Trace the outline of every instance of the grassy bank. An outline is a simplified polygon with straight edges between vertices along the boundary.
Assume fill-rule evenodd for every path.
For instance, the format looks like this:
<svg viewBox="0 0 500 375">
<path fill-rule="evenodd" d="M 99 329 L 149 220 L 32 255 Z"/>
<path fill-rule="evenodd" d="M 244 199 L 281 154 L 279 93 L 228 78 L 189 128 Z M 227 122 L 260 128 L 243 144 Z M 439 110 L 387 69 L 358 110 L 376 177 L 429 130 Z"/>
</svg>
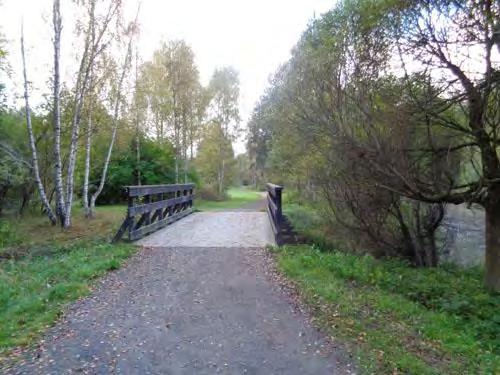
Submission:
<svg viewBox="0 0 500 375">
<path fill-rule="evenodd" d="M 201 211 L 214 211 L 219 210 L 241 208 L 247 205 L 262 199 L 262 193 L 257 191 L 252 190 L 238 187 L 239 188 L 230 188 L 228 191 L 228 199 L 221 201 L 211 201 L 199 199 L 195 199 L 195 208 Z"/>
<path fill-rule="evenodd" d="M 296 283 L 305 301 L 312 307 L 317 321 L 333 336 L 348 343 L 365 373 L 452 374 L 496 374 L 500 369 L 500 297 L 488 295 L 482 288 L 480 271 L 476 269 L 467 271 L 454 268 L 441 268 L 429 270 L 414 269 L 400 262 L 381 262 L 369 257 L 362 257 L 335 252 L 326 253 L 309 246 L 291 246 L 278 251 L 277 256 L 279 266 L 283 273 Z"/>
<path fill-rule="evenodd" d="M 285 211 L 297 230 L 316 245 L 287 246 L 276 251 L 279 269 L 295 283 L 304 300 L 312 308 L 316 321 L 341 342 L 345 342 L 358 361 L 363 373 L 390 374 L 396 373 L 419 374 L 500 374 L 500 295 L 490 295 L 483 287 L 481 268 L 465 268 L 449 265 L 428 269 L 417 269 L 397 260 L 377 260 L 369 256 L 362 256 L 335 251 L 337 242 L 334 235 L 322 231 L 326 225 L 314 211 L 295 204 L 289 204 Z"/>
<path fill-rule="evenodd" d="M 130 245 L 115 245 L 87 242 L 82 242 L 69 246 L 55 246 L 44 249 L 40 248 L 32 254 L 19 259 L 4 260 L 0 264 L 0 357 L 16 346 L 30 344 L 39 337 L 41 333 L 57 319 L 66 304 L 88 294 L 95 279 L 107 271 L 117 269 L 134 251 L 134 247 Z"/>
<path fill-rule="evenodd" d="M 67 304 L 89 293 L 96 279 L 108 271 L 119 268 L 122 263 L 135 252 L 135 247 L 127 244 L 110 245 L 109 241 L 124 215 L 124 208 L 120 206 L 99 207 L 95 218 L 87 221 L 80 210 L 76 209 L 72 228 L 67 230 L 49 224 L 46 218 L 39 215 L 28 215 L 20 219 L 13 218 L 0 220 L 0 360 L 16 347 L 29 345 L 35 342 L 46 329 L 55 322 Z"/>
<path fill-rule="evenodd" d="M 100 239 L 105 242 L 111 239 L 125 217 L 126 209 L 126 205 L 97 206 L 95 216 L 92 220 L 85 219 L 81 207 L 73 207 L 73 213 L 72 226 L 66 230 L 62 230 L 59 226 L 52 226 L 46 217 L 37 213 L 28 213 L 21 217 L 14 216 L 10 217 L 8 216 L 0 219 L 0 257 L 11 255 L 15 257 L 25 254 L 29 254 L 34 247 L 55 244 L 64 244 L 76 241 L 92 239 L 93 240 Z"/>
</svg>

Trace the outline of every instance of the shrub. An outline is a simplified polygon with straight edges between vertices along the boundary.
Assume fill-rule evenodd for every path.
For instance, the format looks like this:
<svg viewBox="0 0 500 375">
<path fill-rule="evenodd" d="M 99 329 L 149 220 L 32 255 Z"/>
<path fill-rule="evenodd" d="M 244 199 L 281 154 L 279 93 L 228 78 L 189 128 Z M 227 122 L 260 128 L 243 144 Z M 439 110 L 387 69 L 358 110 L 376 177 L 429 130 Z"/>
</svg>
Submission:
<svg viewBox="0 0 500 375">
<path fill-rule="evenodd" d="M 211 185 L 206 185 L 204 186 L 196 189 L 196 194 L 197 198 L 204 200 L 213 201 L 222 201 L 228 198 L 227 194 L 225 191 L 222 196 L 219 195 L 217 191 L 216 187 L 210 186 Z"/>
</svg>

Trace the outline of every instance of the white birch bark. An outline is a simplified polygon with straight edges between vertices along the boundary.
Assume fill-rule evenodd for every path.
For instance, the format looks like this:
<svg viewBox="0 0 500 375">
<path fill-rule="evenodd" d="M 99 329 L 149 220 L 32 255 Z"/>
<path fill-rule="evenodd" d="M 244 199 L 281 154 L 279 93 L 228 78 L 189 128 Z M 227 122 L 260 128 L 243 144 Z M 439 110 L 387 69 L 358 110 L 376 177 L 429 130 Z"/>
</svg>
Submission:
<svg viewBox="0 0 500 375">
<path fill-rule="evenodd" d="M 91 217 L 92 212 L 90 211 L 89 204 L 89 187 L 90 165 L 91 153 L 92 131 L 92 107 L 91 102 L 88 109 L 88 119 L 86 132 L 85 153 L 85 161 L 84 178 L 82 195 L 84 211 L 87 218 Z"/>
<path fill-rule="evenodd" d="M 69 227 L 71 224 L 71 217 L 74 183 L 74 173 L 75 169 L 81 116 L 81 112 L 85 95 L 86 93 L 88 77 L 91 65 L 89 53 L 91 55 L 90 44 L 91 35 L 90 26 L 88 27 L 84 51 L 83 54 L 78 75 L 75 93 L 75 99 L 73 111 L 71 139 L 68 157 L 68 164 L 66 178 L 66 198 L 65 207 L 66 213 L 64 227 Z"/>
<path fill-rule="evenodd" d="M 66 210 L 65 227 L 71 226 L 71 214 L 74 190 L 74 177 L 75 169 L 81 118 L 81 114 L 85 97 L 87 93 L 91 74 L 92 68 L 97 57 L 105 49 L 106 43 L 101 42 L 106 32 L 111 21 L 117 12 L 119 7 L 119 2 L 111 2 L 101 28 L 96 35 L 95 0 L 91 0 L 89 4 L 89 23 L 87 28 L 84 52 L 82 56 L 76 87 L 72 124 L 72 134 L 69 152 L 66 185 Z"/>
<path fill-rule="evenodd" d="M 31 112 L 29 102 L 28 82 L 26 68 L 24 41 L 24 31 L 22 27 L 21 34 L 21 49 L 23 69 L 24 85 L 25 111 L 26 121 L 28 132 L 29 144 L 32 156 L 32 168 L 35 180 L 43 207 L 51 223 L 55 225 L 57 223 L 57 219 L 53 212 L 46 195 L 45 189 L 40 176 L 37 152 L 33 129 L 31 121 Z"/>
<path fill-rule="evenodd" d="M 54 38 L 53 43 L 54 51 L 54 55 L 53 110 L 54 146 L 53 144 L 54 166 L 54 179 L 56 199 L 56 214 L 61 225 L 64 226 L 66 213 L 65 208 L 64 188 L 63 184 L 62 169 L 61 144 L 61 128 L 60 105 L 60 45 L 62 24 L 60 10 L 60 0 L 54 0 L 53 5 L 53 22 Z"/>
<path fill-rule="evenodd" d="M 139 110 L 139 105 L 137 96 L 138 90 L 138 50 L 137 48 L 138 44 L 136 40 L 135 66 L 135 92 L 136 96 L 135 107 L 135 114 L 136 136 L 136 149 L 137 181 L 137 185 L 141 186 L 141 177 L 140 162 L 141 158 L 140 147 L 140 133 Z"/>
</svg>

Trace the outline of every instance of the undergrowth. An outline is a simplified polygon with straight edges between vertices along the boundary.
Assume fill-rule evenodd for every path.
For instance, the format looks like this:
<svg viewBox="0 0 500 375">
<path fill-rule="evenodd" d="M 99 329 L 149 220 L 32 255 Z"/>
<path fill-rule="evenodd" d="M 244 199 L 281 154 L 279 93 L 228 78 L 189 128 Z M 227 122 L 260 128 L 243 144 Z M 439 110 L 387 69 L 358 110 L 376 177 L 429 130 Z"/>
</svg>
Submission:
<svg viewBox="0 0 500 375">
<path fill-rule="evenodd" d="M 496 374 L 500 369 L 500 296 L 493 296 L 484 291 L 481 281 L 482 275 L 479 269 L 465 270 L 450 266 L 424 270 L 413 268 L 399 261 L 376 260 L 369 256 L 359 256 L 333 251 L 325 253 L 309 245 L 285 247 L 277 253 L 279 266 L 286 275 L 296 282 L 306 302 L 313 307 L 316 318 L 334 336 L 345 340 L 358 359 L 361 367 L 366 373 L 451 374 Z"/>
</svg>

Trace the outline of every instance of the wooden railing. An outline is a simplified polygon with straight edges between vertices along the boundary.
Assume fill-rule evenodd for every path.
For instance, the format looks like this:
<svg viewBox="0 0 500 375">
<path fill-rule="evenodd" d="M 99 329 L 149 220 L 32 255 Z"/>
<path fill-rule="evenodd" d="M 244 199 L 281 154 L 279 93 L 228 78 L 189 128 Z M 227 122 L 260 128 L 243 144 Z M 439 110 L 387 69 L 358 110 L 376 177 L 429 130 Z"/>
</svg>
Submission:
<svg viewBox="0 0 500 375">
<path fill-rule="evenodd" d="M 132 241 L 143 237 L 148 234 L 153 232 L 186 216 L 193 212 L 194 184 L 173 184 L 171 185 L 155 185 L 129 186 L 125 187 L 128 203 L 127 214 L 120 228 L 113 239 L 113 243 L 118 240 L 128 231 L 128 239 Z M 137 221 L 135 217 L 139 217 Z"/>
<path fill-rule="evenodd" d="M 276 244 L 279 246 L 281 246 L 283 242 L 282 237 L 282 227 L 283 223 L 282 204 L 282 193 L 283 187 L 275 184 L 267 183 L 267 210 L 271 224 L 274 233 Z"/>
</svg>

